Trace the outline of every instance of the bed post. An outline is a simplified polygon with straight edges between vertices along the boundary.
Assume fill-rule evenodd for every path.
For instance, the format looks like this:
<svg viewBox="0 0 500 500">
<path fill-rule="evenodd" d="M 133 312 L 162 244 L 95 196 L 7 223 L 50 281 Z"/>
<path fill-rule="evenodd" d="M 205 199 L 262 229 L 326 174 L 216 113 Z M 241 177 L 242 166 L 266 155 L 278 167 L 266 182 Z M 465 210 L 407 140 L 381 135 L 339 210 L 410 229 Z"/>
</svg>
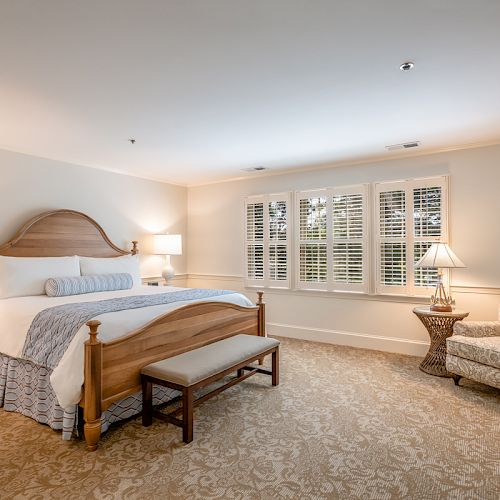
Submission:
<svg viewBox="0 0 500 500">
<path fill-rule="evenodd" d="M 265 320 L 265 304 L 263 301 L 263 293 L 265 292 L 259 291 L 257 292 L 258 296 L 257 306 L 259 307 L 258 316 L 258 335 L 261 336 L 266 336 Z"/>
<path fill-rule="evenodd" d="M 135 255 L 139 253 L 138 246 L 138 241 L 134 240 L 133 242 L 132 240 L 132 249 L 130 253 L 133 255 Z"/>
<path fill-rule="evenodd" d="M 258 297 L 257 306 L 259 307 L 258 314 L 258 335 L 261 336 L 266 337 L 265 318 L 265 304 L 263 301 L 263 291 L 257 291 Z M 260 357 L 258 361 L 259 365 L 263 365 L 265 359 Z"/>
<path fill-rule="evenodd" d="M 101 322 L 97 320 L 92 320 L 86 323 L 90 330 L 89 332 L 90 338 L 85 343 L 84 387 L 84 433 L 87 444 L 88 450 L 95 451 L 101 434 L 101 400 L 102 378 L 102 349 L 103 345 L 97 338 L 97 331 Z"/>
</svg>

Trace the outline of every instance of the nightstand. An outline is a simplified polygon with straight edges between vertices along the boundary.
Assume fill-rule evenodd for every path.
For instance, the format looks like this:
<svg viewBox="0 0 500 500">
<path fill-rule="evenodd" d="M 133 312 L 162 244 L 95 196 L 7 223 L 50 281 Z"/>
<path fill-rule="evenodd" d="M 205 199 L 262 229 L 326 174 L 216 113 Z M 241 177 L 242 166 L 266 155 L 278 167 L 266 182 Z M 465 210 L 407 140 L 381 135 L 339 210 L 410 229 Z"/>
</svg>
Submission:
<svg viewBox="0 0 500 500">
<path fill-rule="evenodd" d="M 455 322 L 463 320 L 470 313 L 459 310 L 455 310 L 451 312 L 435 312 L 430 310 L 430 307 L 418 307 L 413 309 L 414 314 L 419 318 L 426 328 L 429 334 L 431 342 L 428 353 L 420 365 L 420 369 L 426 373 L 437 376 L 446 377 L 453 377 L 455 376 L 446 370 L 446 339 L 453 334 L 453 326 Z"/>
</svg>

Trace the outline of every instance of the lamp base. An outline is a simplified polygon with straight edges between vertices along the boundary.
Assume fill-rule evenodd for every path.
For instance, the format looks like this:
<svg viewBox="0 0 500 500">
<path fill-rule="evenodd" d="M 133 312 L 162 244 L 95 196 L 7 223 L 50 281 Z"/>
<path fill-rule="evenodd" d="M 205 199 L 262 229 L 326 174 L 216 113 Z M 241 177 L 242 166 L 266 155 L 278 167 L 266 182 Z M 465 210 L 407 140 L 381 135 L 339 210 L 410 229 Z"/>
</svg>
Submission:
<svg viewBox="0 0 500 500">
<path fill-rule="evenodd" d="M 436 283 L 436 287 L 435 294 L 431 298 L 431 303 L 430 310 L 434 312 L 452 312 L 452 308 L 453 300 L 451 295 L 447 295 L 446 291 L 443 284 L 442 278 L 442 274 L 440 271 L 438 274 L 438 282 Z"/>
<path fill-rule="evenodd" d="M 175 277 L 175 271 L 170 261 L 170 255 L 166 255 L 166 262 L 164 267 L 162 271 L 162 276 L 166 283 L 167 283 L 172 279 Z"/>
<path fill-rule="evenodd" d="M 450 304 L 443 304 L 435 303 L 430 306 L 430 310 L 434 312 L 452 312 L 452 305 Z"/>
</svg>

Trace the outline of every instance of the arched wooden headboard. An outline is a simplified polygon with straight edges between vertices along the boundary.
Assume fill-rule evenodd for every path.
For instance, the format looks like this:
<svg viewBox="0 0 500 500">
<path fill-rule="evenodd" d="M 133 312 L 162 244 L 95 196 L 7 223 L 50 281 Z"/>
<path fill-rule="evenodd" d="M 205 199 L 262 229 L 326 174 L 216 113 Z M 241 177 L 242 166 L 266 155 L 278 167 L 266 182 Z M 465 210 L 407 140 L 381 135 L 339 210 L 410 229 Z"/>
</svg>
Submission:
<svg viewBox="0 0 500 500">
<path fill-rule="evenodd" d="M 31 219 L 20 229 L 13 239 L 0 246 L 0 255 L 20 257 L 42 257 L 78 255 L 90 257 L 115 257 L 123 255 L 138 253 L 136 240 L 131 251 L 123 250 L 113 244 L 99 224 L 89 216 L 77 211 L 64 209 L 45 212 Z"/>
</svg>

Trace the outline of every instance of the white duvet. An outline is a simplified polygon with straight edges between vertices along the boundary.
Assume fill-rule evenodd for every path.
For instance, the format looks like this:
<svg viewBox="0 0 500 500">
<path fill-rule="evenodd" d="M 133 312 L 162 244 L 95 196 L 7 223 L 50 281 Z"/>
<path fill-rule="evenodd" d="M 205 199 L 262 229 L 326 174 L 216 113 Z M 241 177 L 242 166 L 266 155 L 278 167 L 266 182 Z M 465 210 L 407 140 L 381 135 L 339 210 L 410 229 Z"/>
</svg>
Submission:
<svg viewBox="0 0 500 500">
<path fill-rule="evenodd" d="M 35 316 L 44 309 L 68 303 L 97 301 L 117 297 L 166 293 L 183 290 L 177 287 L 160 287 L 143 286 L 127 290 L 94 293 L 64 297 L 49 297 L 45 295 L 0 299 L 0 352 L 12 357 L 21 358 L 22 352 L 29 327 Z M 58 365 L 52 372 L 50 380 L 61 407 L 66 408 L 78 403 L 81 397 L 81 389 L 84 379 L 84 343 L 88 338 L 88 327 L 83 326 L 74 337 Z M 146 324 L 159 316 L 189 303 L 203 301 L 208 299 L 191 300 L 135 309 L 108 313 L 97 316 L 101 323 L 98 338 L 105 342 L 127 334 Z M 209 301 L 227 302 L 243 306 L 253 305 L 249 299 L 238 293 L 209 297 Z"/>
</svg>

